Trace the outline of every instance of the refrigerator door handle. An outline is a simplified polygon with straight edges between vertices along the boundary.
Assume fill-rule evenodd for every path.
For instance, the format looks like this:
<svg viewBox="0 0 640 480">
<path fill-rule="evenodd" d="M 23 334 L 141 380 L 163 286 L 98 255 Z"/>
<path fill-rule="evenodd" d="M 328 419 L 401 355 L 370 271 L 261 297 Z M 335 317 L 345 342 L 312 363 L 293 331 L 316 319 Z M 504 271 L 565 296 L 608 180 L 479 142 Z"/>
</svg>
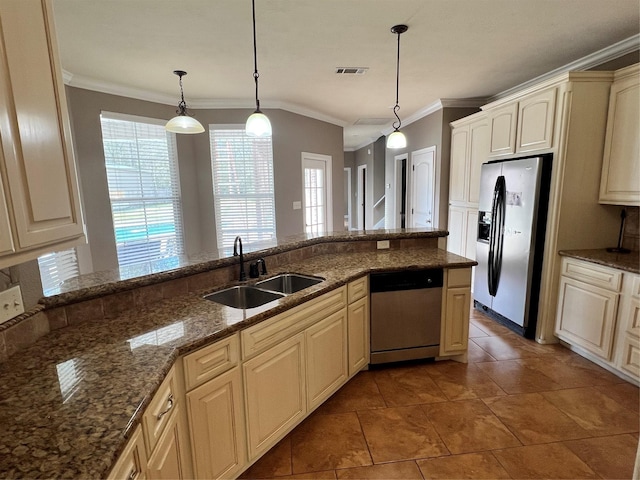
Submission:
<svg viewBox="0 0 640 480">
<path fill-rule="evenodd" d="M 493 220 L 496 225 L 496 237 L 494 241 L 494 246 L 493 265 L 491 266 L 492 276 L 491 288 L 490 292 L 492 296 L 496 295 L 498 288 L 501 274 L 504 239 L 504 232 L 506 212 L 506 184 L 505 177 L 501 175 L 496 182 L 496 218 Z"/>
<path fill-rule="evenodd" d="M 489 237 L 489 248 L 487 264 L 487 273 L 488 291 L 491 296 L 495 296 L 494 279 L 494 260 L 496 252 L 495 250 L 496 246 L 496 215 L 498 206 L 499 186 L 499 178 L 495 182 L 491 210 L 491 221 Z"/>
</svg>

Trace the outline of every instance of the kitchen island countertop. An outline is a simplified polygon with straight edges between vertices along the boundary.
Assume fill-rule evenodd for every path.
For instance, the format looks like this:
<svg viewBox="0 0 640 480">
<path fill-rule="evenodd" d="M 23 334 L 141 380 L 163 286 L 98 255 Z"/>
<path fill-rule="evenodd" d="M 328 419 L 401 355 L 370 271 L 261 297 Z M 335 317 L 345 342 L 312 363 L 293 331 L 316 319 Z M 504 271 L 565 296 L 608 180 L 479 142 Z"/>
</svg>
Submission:
<svg viewBox="0 0 640 480">
<path fill-rule="evenodd" d="M 566 250 L 560 250 L 558 255 L 570 257 L 625 271 L 636 274 L 640 274 L 640 258 L 638 252 L 624 253 L 619 253 L 609 252 L 604 248 L 602 249 Z"/>
<path fill-rule="evenodd" d="M 203 299 L 203 295 L 221 287 L 182 295 L 128 311 L 113 320 L 89 321 L 51 332 L 0 365 L 0 478 L 105 478 L 164 377 L 178 357 L 343 285 L 370 272 L 430 267 L 459 268 L 472 267 L 476 262 L 439 249 L 421 248 L 325 254 L 282 266 L 269 274 L 287 271 L 324 277 L 325 281 L 302 291 L 256 308 L 246 310 L 229 308 Z"/>
</svg>

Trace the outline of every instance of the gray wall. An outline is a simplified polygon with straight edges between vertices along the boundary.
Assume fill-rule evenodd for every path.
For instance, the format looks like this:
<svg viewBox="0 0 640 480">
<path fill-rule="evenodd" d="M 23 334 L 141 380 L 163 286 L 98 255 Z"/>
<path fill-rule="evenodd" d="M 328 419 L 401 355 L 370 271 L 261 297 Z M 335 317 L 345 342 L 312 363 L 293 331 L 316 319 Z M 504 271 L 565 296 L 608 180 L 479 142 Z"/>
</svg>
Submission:
<svg viewBox="0 0 640 480">
<path fill-rule="evenodd" d="M 436 146 L 436 160 L 440 165 L 440 183 L 436 187 L 436 196 L 438 204 L 438 213 L 439 223 L 433 227 L 447 229 L 448 199 L 451 131 L 449 123 L 455 120 L 469 115 L 478 111 L 478 108 L 444 108 L 422 118 L 402 128 L 407 140 L 407 145 L 405 149 L 386 150 L 385 183 L 391 186 L 387 190 L 386 210 L 387 226 L 391 226 L 390 221 L 395 218 L 392 213 L 396 210 L 395 201 L 394 157 L 405 153 L 409 154 L 408 161 L 411 157 L 410 153 L 431 146 Z"/>
<path fill-rule="evenodd" d="M 92 254 L 94 272 L 117 268 L 117 258 L 106 176 L 100 124 L 100 111 L 107 111 L 167 120 L 175 115 L 175 107 L 70 87 L 66 87 L 70 110 L 88 239 Z M 302 201 L 302 185 L 301 152 L 324 154 L 332 156 L 333 208 L 334 230 L 343 229 L 343 210 L 342 199 L 344 158 L 342 127 L 281 110 L 265 110 L 273 126 L 273 148 L 277 236 L 280 238 L 303 232 L 302 210 L 292 210 L 293 201 Z M 184 217 L 185 246 L 187 253 L 217 250 L 213 201 L 210 151 L 208 134 L 195 135 L 177 135 L 180 177 Z M 193 112 L 206 129 L 209 124 L 244 124 L 251 110 L 247 109 L 198 109 Z"/>
</svg>

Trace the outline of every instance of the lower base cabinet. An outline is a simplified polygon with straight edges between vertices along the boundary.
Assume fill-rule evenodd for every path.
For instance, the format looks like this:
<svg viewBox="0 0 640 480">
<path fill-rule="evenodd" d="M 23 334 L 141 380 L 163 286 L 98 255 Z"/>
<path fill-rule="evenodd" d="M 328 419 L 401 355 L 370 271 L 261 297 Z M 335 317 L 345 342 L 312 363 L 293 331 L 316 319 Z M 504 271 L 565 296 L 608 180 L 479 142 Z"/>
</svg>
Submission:
<svg viewBox="0 0 640 480">
<path fill-rule="evenodd" d="M 348 374 L 350 378 L 368 365 L 370 360 L 370 348 L 369 325 L 370 320 L 369 309 L 369 295 L 356 301 L 348 305 Z"/>
<path fill-rule="evenodd" d="M 186 447 L 186 436 L 185 425 L 179 419 L 183 412 L 180 405 L 176 405 L 175 410 L 171 415 L 157 444 L 152 455 L 149 458 L 147 469 L 147 478 L 159 480 L 173 480 L 191 478 L 191 473 L 187 469 L 187 465 L 184 460 Z"/>
<path fill-rule="evenodd" d="M 469 324 L 469 316 L 471 297 L 471 268 L 463 269 L 450 269 L 446 271 L 446 288 L 444 292 L 443 307 L 441 323 L 440 356 L 461 355 L 466 353 L 468 348 Z"/>
<path fill-rule="evenodd" d="M 200 478 L 233 478 L 246 466 L 245 432 L 244 428 L 245 422 L 242 395 L 242 382 L 240 368 L 236 367 L 186 394 L 194 462 L 195 477 Z"/>
<path fill-rule="evenodd" d="M 281 439 L 306 415 L 305 348 L 305 333 L 301 332 L 243 363 L 243 370 L 245 389 L 245 399 L 249 460 L 251 462 L 262 454 Z"/>
</svg>

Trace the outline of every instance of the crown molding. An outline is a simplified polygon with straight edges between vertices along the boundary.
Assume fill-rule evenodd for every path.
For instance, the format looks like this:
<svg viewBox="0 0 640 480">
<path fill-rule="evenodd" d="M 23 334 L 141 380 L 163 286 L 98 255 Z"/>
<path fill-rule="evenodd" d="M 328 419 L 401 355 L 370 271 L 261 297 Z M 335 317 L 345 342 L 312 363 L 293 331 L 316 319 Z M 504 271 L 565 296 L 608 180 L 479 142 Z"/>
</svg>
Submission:
<svg viewBox="0 0 640 480">
<path fill-rule="evenodd" d="M 100 80 L 91 77 L 73 74 L 63 69 L 63 79 L 65 84 L 70 86 L 113 95 L 168 105 L 177 105 L 178 96 L 157 93 Z M 262 101 L 260 106 L 264 109 L 280 109 L 343 127 L 350 124 L 341 119 L 312 110 L 296 104 L 280 101 Z M 252 100 L 234 99 L 223 99 L 215 100 L 211 99 L 199 100 L 195 99 L 189 101 L 189 110 L 206 109 L 254 109 L 255 105 Z"/>
<path fill-rule="evenodd" d="M 539 76 L 497 94 L 488 99 L 489 103 L 522 91 L 554 78 L 562 74 L 574 71 L 584 71 L 640 49 L 640 33 L 604 48 L 586 56 Z"/>
</svg>

